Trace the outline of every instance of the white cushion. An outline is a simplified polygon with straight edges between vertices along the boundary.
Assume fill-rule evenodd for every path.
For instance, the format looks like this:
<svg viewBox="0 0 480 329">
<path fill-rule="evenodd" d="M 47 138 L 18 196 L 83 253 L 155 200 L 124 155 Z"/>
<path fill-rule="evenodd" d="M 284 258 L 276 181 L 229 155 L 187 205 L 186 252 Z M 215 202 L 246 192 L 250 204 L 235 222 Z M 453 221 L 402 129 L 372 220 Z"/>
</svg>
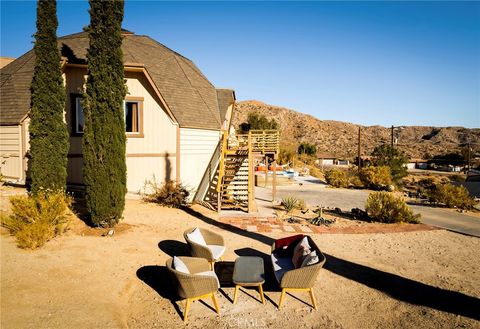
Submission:
<svg viewBox="0 0 480 329">
<path fill-rule="evenodd" d="M 315 264 L 319 262 L 319 258 L 315 250 L 314 250 L 307 255 L 303 261 L 300 267 L 303 267 Z"/>
<path fill-rule="evenodd" d="M 173 258 L 173 268 L 178 271 L 181 272 L 189 274 L 190 272 L 188 268 L 184 262 L 179 258 L 175 256 Z"/>
<path fill-rule="evenodd" d="M 303 247 L 303 249 L 312 249 L 309 244 L 307 236 L 305 236 L 295 247 L 293 251 L 293 254 L 295 254 L 299 249 Z"/>
<path fill-rule="evenodd" d="M 226 249 L 226 247 L 225 246 L 217 245 L 207 245 L 207 246 L 210 250 L 212 252 L 213 258 L 214 260 L 218 260 L 224 253 Z"/>
<path fill-rule="evenodd" d="M 187 237 L 192 241 L 198 244 L 205 246 L 207 246 L 207 244 L 199 228 L 195 228 L 191 233 L 187 234 Z"/>
<path fill-rule="evenodd" d="M 217 276 L 215 272 L 213 271 L 204 271 L 206 272 L 201 272 L 194 274 L 197 275 L 203 275 L 213 277 L 216 279 L 218 288 L 220 288 L 220 284 Z"/>
</svg>

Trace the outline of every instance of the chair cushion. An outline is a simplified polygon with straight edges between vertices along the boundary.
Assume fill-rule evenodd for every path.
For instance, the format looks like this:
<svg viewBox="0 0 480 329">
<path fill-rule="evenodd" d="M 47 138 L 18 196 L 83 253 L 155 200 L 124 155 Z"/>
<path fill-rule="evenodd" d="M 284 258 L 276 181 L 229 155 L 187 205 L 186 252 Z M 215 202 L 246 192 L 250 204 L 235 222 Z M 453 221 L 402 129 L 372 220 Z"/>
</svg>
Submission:
<svg viewBox="0 0 480 329">
<path fill-rule="evenodd" d="M 212 252 L 213 258 L 214 260 L 218 260 L 224 253 L 226 249 L 226 247 L 225 246 L 217 245 L 207 245 L 207 246 L 210 250 Z"/>
<path fill-rule="evenodd" d="M 304 244 L 301 244 L 299 248 L 296 248 L 296 250 L 293 255 L 292 260 L 292 262 L 295 268 L 300 268 L 306 256 L 311 253 L 311 249 Z"/>
<path fill-rule="evenodd" d="M 191 233 L 187 234 L 187 237 L 192 241 L 198 244 L 205 246 L 207 246 L 207 244 L 199 228 L 197 226 Z"/>
<path fill-rule="evenodd" d="M 275 249 L 281 248 L 283 247 L 287 247 L 296 241 L 299 241 L 302 237 L 303 239 L 303 234 L 298 234 L 300 235 L 296 235 L 280 239 L 276 240 L 275 243 Z"/>
<path fill-rule="evenodd" d="M 306 266 L 313 265 L 319 262 L 319 258 L 315 250 L 306 255 L 300 267 L 304 267 Z"/>
<path fill-rule="evenodd" d="M 288 271 L 294 269 L 294 266 L 290 257 L 280 257 L 276 254 L 272 252 L 271 256 L 273 267 L 275 277 L 278 282 L 281 282 L 281 280 L 284 274 Z"/>
<path fill-rule="evenodd" d="M 179 258 L 175 256 L 173 258 L 173 268 L 178 271 L 181 272 L 189 274 L 190 272 L 188 268 L 184 262 Z"/>
<path fill-rule="evenodd" d="M 294 256 L 295 254 L 300 248 L 307 249 L 311 249 L 310 245 L 309 245 L 307 236 L 305 236 L 295 247 L 293 251 Z"/>
<path fill-rule="evenodd" d="M 216 279 L 217 283 L 217 287 L 220 288 L 220 284 L 217 276 L 215 272 L 213 271 L 204 271 L 206 272 L 201 272 L 194 274 L 197 275 L 201 275 L 213 277 Z"/>
</svg>

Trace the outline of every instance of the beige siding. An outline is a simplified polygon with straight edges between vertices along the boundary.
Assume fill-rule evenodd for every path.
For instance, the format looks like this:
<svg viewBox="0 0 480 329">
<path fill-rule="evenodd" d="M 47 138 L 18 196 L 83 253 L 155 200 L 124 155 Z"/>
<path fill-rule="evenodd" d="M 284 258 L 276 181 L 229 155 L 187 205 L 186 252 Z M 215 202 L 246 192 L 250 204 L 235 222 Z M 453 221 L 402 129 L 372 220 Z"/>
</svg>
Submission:
<svg viewBox="0 0 480 329">
<path fill-rule="evenodd" d="M 184 128 L 180 128 L 180 161 L 180 176 L 181 182 L 190 188 L 197 189 L 218 143 L 220 136 L 220 131 Z"/>
<path fill-rule="evenodd" d="M 0 126 L 0 171 L 5 181 L 15 182 L 19 182 L 23 180 L 22 165 L 22 132 L 21 125 L 17 125 L 13 126 Z"/>
<path fill-rule="evenodd" d="M 127 97 L 136 97 L 143 98 L 143 138 L 127 138 L 126 154 L 127 158 L 127 189 L 131 192 L 137 192 L 142 189 L 146 180 L 150 180 L 154 176 L 161 182 L 167 177 L 176 178 L 176 126 L 160 105 L 160 101 L 155 94 L 153 89 L 142 73 L 126 72 L 127 88 Z M 82 136 L 71 136 L 68 167 L 69 183 L 83 184 L 82 169 Z M 68 68 L 66 76 L 66 87 L 68 95 L 66 120 L 70 131 L 72 128 L 72 102 L 70 94 L 82 94 L 86 70 L 82 68 Z"/>
<path fill-rule="evenodd" d="M 176 156 L 167 156 L 169 157 L 164 156 L 152 157 L 127 157 L 126 161 L 127 165 L 127 188 L 129 192 L 137 193 L 144 191 L 145 182 L 155 179 L 157 183 L 161 183 L 168 179 L 173 181 L 175 178 L 175 168 Z"/>
</svg>

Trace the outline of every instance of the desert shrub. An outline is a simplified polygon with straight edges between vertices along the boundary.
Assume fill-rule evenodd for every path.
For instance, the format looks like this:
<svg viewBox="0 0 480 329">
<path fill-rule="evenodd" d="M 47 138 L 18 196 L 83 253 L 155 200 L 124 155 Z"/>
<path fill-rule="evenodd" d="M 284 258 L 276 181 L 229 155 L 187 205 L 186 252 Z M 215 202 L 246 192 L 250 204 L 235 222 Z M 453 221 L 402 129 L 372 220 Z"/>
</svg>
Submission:
<svg viewBox="0 0 480 329">
<path fill-rule="evenodd" d="M 430 201 L 444 204 L 448 207 L 452 208 L 454 207 L 462 209 L 472 209 L 475 204 L 474 199 L 470 196 L 468 192 L 464 186 L 455 186 L 451 184 L 440 184 L 436 186 L 430 191 L 429 196 Z"/>
<path fill-rule="evenodd" d="M 311 176 L 321 179 L 324 179 L 324 175 L 320 169 L 315 167 L 316 166 L 311 166 L 309 167 L 310 171 L 311 172 L 309 172 Z"/>
<path fill-rule="evenodd" d="M 12 206 L 12 215 L 8 216 L 4 215 L 1 220 L 3 226 L 7 228 L 14 237 L 15 235 L 17 244 L 20 248 L 35 249 L 42 246 L 52 238 L 65 232 L 68 228 L 69 221 L 66 212 L 71 203 L 71 198 L 62 191 L 57 191 L 39 190 L 35 195 L 21 196 L 14 196 L 9 199 Z"/>
<path fill-rule="evenodd" d="M 289 213 L 296 209 L 300 209 L 302 207 L 302 203 L 304 208 L 305 204 L 305 202 L 293 196 L 287 196 L 281 199 L 281 206 L 283 206 L 285 210 Z"/>
<path fill-rule="evenodd" d="M 330 185 L 334 187 L 341 188 L 341 187 L 345 188 L 349 186 L 349 179 L 348 174 L 345 170 L 334 168 L 325 172 L 325 176 L 326 182 Z"/>
<path fill-rule="evenodd" d="M 366 186 L 375 189 L 379 189 L 392 184 L 392 178 L 389 166 L 370 166 L 368 167 L 362 168 L 359 174 L 359 177 L 362 183 Z"/>
<path fill-rule="evenodd" d="M 169 207 L 178 208 L 187 204 L 187 200 L 190 194 L 188 190 L 183 184 L 173 181 L 168 181 L 162 184 L 158 184 L 154 176 L 152 181 L 147 181 L 144 188 L 146 192 L 143 197 L 145 201 L 150 202 L 157 203 L 163 206 Z"/>
<path fill-rule="evenodd" d="M 419 223 L 420 214 L 415 215 L 405 202 L 402 197 L 397 197 L 393 194 L 388 192 L 371 192 L 368 197 L 365 205 L 365 209 L 370 217 L 374 220 L 384 223 L 396 223 L 400 222 L 415 223 Z"/>
<path fill-rule="evenodd" d="M 348 172 L 347 170 L 348 183 L 349 187 L 357 188 L 361 188 L 365 186 L 364 185 L 362 181 L 361 181 L 356 168 L 349 168 Z"/>
</svg>

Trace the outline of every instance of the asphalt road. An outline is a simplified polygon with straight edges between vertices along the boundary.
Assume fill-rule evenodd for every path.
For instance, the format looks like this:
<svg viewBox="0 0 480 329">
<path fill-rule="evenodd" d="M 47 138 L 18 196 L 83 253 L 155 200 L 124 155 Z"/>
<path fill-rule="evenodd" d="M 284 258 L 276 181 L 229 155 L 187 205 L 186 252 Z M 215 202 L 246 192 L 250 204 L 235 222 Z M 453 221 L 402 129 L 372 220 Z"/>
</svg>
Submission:
<svg viewBox="0 0 480 329">
<path fill-rule="evenodd" d="M 320 206 L 329 207 L 333 208 L 336 207 L 346 211 L 356 208 L 364 209 L 364 205 L 369 192 L 364 190 L 356 190 L 327 188 L 323 183 L 309 179 L 301 178 L 300 183 L 292 186 L 281 186 L 277 188 L 276 200 L 281 200 L 283 197 L 291 195 L 304 200 L 310 207 Z M 413 211 L 422 215 L 421 221 L 426 224 L 442 228 L 459 233 L 480 237 L 480 218 L 466 213 L 460 213 L 447 209 L 427 207 L 423 206 L 411 205 Z M 257 187 L 255 191 L 257 200 L 257 204 L 260 212 L 271 212 L 270 202 L 272 199 L 272 192 L 271 188 L 265 188 Z"/>
</svg>

